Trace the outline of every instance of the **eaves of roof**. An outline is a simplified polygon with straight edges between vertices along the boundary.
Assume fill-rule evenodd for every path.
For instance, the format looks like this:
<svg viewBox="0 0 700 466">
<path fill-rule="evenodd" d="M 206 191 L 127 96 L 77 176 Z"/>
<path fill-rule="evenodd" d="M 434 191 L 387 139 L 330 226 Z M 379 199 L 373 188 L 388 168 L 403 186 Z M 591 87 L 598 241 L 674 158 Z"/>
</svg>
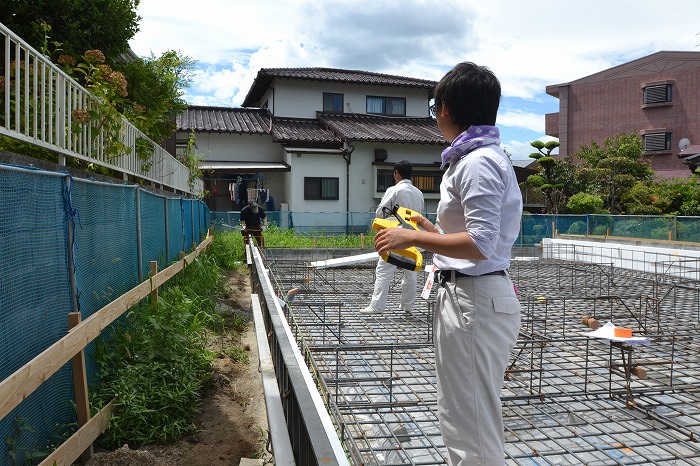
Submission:
<svg viewBox="0 0 700 466">
<path fill-rule="evenodd" d="M 272 117 L 267 110 L 255 109 L 190 106 L 182 113 L 176 117 L 177 131 L 213 132 L 243 134 L 271 134 L 273 141 L 288 146 L 328 148 L 340 147 L 344 141 L 433 144 L 444 145 L 449 143 L 441 133 L 434 119 L 427 117 L 422 118 L 410 117 L 389 117 L 360 114 L 333 114 L 317 112 L 317 119 L 309 119 L 282 117 Z"/>
<path fill-rule="evenodd" d="M 356 84 L 425 89 L 429 91 L 429 98 L 432 98 L 433 89 L 437 83 L 436 81 L 393 75 L 356 70 L 352 70 L 314 67 L 316 68 L 264 68 L 260 69 L 242 104 L 243 107 L 255 106 L 275 78 L 315 81 L 347 83 Z"/>
<path fill-rule="evenodd" d="M 657 74 L 668 70 L 675 69 L 684 64 L 696 68 L 700 67 L 700 52 L 676 51 L 661 51 L 621 64 L 572 81 L 565 83 L 554 84 L 546 86 L 546 94 L 559 98 L 559 88 L 573 84 L 578 84 L 594 82 L 606 79 L 612 79 L 626 76 L 630 73 Z"/>
<path fill-rule="evenodd" d="M 271 120 L 271 113 L 266 109 L 251 109 L 203 106 L 190 106 L 176 117 L 176 127 L 178 131 L 220 132 L 227 133 L 252 134 L 270 134 Z"/>
<path fill-rule="evenodd" d="M 275 117 L 273 119 L 272 131 L 273 141 L 284 144 L 301 144 L 305 146 L 313 146 L 317 147 L 330 145 L 337 146 L 342 142 L 340 137 L 328 129 L 322 126 L 318 119 L 306 119 Z"/>
<path fill-rule="evenodd" d="M 370 115 L 346 114 L 331 114 L 318 112 L 317 117 L 322 123 L 345 140 L 354 141 L 400 143 L 413 143 L 445 145 L 449 143 L 441 133 L 435 120 L 429 117 L 420 118 L 410 117 L 387 117 Z"/>
</svg>

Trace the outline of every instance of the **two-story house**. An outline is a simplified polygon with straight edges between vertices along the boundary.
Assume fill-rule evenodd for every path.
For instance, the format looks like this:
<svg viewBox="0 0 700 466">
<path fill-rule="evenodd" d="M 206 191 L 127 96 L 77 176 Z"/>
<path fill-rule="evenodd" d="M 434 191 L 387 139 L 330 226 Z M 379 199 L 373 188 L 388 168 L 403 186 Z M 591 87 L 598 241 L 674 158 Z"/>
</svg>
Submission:
<svg viewBox="0 0 700 466">
<path fill-rule="evenodd" d="M 650 158 L 652 168 L 659 177 L 688 177 L 691 173 L 686 163 L 687 151 L 700 146 L 700 52 L 679 52 L 661 51 L 571 82 L 547 86 L 546 93 L 559 99 L 559 112 L 545 115 L 546 134 L 559 138 L 559 156 L 574 154 L 583 145 L 589 145 L 594 141 L 602 145 L 605 139 L 623 133 L 628 134 L 634 132 L 642 137 L 645 154 Z"/>
<path fill-rule="evenodd" d="M 436 210 L 442 173 L 439 168 L 440 152 L 448 144 L 428 110 L 436 81 L 361 71 L 323 68 L 274 68 L 260 70 L 240 108 L 190 107 L 177 118 L 177 142 L 181 148 L 193 130 L 196 136 L 196 151 L 207 159 L 202 162 L 207 202 L 211 211 L 235 211 L 252 198 L 261 199 L 268 210 L 290 210 L 300 212 L 369 212 L 374 210 L 386 188 L 393 184 L 393 164 L 404 158 L 414 165 L 413 183 L 424 192 L 428 213 Z"/>
</svg>

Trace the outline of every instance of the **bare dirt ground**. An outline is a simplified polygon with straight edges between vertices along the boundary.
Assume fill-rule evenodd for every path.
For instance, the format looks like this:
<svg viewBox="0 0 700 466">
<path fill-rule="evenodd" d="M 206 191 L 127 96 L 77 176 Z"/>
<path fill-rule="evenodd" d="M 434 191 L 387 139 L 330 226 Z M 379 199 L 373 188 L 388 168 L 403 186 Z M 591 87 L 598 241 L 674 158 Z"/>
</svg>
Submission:
<svg viewBox="0 0 700 466">
<path fill-rule="evenodd" d="M 201 401 L 199 413 L 194 422 L 198 430 L 177 444 L 149 446 L 131 450 L 128 445 L 111 452 L 95 452 L 85 466 L 237 466 L 242 458 L 261 458 L 264 464 L 272 464 L 271 455 L 264 450 L 267 437 L 267 421 L 261 376 L 258 370 L 258 358 L 257 343 L 252 316 L 250 280 L 247 271 L 229 273 L 226 279 L 227 298 L 220 303 L 224 315 L 229 321 L 234 313 L 245 318 L 248 323 L 246 331 L 237 336 L 232 332 L 225 335 L 211 335 L 210 344 L 220 355 L 213 363 L 213 383 Z M 233 346 L 245 349 L 249 360 L 247 364 L 236 362 L 220 349 Z"/>
</svg>

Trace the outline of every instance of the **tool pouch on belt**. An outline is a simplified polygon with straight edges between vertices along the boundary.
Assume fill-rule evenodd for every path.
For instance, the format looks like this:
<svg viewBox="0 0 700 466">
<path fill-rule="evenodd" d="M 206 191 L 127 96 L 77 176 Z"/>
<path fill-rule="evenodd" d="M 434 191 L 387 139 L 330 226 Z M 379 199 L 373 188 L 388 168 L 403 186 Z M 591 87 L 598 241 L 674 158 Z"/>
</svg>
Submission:
<svg viewBox="0 0 700 466">
<path fill-rule="evenodd" d="M 381 255 L 382 259 L 391 264 L 403 269 L 419 272 L 422 268 L 422 255 L 418 249 L 414 247 L 410 247 L 402 250 L 392 250 Z M 395 205 L 391 211 L 392 218 L 375 218 L 371 227 L 377 231 L 387 228 L 406 228 L 419 229 L 418 225 L 409 218 L 418 213 L 409 209 Z"/>
</svg>

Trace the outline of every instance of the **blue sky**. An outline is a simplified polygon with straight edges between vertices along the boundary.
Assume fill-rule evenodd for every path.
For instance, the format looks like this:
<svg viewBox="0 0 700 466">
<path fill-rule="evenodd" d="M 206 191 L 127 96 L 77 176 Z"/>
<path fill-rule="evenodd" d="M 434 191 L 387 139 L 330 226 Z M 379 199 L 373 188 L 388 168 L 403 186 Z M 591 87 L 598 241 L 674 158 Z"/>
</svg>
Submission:
<svg viewBox="0 0 700 466">
<path fill-rule="evenodd" d="M 471 0 L 223 0 L 141 0 L 138 12 L 141 17 L 140 30 L 129 44 L 139 56 L 159 55 L 167 50 L 176 50 L 196 60 L 194 80 L 184 97 L 189 104 L 239 107 L 259 69 L 281 67 L 326 67 L 356 69 L 426 79 L 437 80 L 457 62 L 470 61 L 490 67 L 501 80 L 503 95 L 497 124 L 501 130 L 502 143 L 514 159 L 526 159 L 533 150 L 529 143 L 535 140 L 551 140 L 544 133 L 544 114 L 558 112 L 558 100 L 546 94 L 546 85 L 569 82 L 658 51 L 700 51 L 700 3 L 695 0 L 668 0 L 653 10 L 637 1 L 619 0 L 562 1 L 558 0 L 491 0 L 487 2 Z"/>
</svg>

